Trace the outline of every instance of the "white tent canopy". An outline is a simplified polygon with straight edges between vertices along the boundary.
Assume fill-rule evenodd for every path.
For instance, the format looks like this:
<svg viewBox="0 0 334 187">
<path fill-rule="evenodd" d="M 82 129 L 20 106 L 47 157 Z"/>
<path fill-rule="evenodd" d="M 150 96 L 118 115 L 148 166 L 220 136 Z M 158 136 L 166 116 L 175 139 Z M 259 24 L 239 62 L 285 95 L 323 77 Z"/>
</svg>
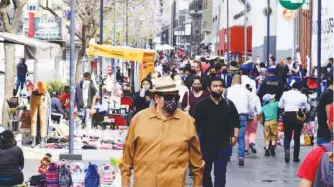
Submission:
<svg viewBox="0 0 334 187">
<path fill-rule="evenodd" d="M 156 50 L 162 51 L 160 50 L 175 50 L 175 48 L 174 47 L 167 44 L 163 44 L 163 45 L 158 46 L 157 45 Z"/>
<path fill-rule="evenodd" d="M 27 37 L 23 35 L 18 35 L 4 32 L 0 32 L 0 42 L 16 44 L 24 46 L 24 57 L 27 59 L 34 59 L 34 82 L 41 80 L 45 81 L 53 79 L 57 76 L 55 71 L 57 64 L 56 60 L 62 60 L 62 51 L 61 47 L 57 44 L 52 43 Z"/>
</svg>

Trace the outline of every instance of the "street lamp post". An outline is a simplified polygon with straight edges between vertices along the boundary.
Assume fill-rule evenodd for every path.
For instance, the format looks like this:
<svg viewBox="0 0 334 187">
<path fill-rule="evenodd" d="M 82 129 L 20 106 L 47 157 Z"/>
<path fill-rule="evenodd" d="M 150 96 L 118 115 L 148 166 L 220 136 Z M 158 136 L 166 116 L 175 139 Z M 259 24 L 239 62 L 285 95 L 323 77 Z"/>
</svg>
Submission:
<svg viewBox="0 0 334 187">
<path fill-rule="evenodd" d="M 248 4 L 247 0 L 245 0 L 245 11 L 244 26 L 244 62 L 248 61 L 247 60 L 247 2 Z"/>
</svg>

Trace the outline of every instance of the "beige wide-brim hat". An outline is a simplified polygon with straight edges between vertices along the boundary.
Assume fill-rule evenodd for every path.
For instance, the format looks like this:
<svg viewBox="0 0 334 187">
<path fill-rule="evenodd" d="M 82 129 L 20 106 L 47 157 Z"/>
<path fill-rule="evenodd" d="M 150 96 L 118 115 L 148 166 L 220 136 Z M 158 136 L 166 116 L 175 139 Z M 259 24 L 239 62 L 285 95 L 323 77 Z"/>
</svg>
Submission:
<svg viewBox="0 0 334 187">
<path fill-rule="evenodd" d="M 162 77 L 155 79 L 155 83 L 154 88 L 149 90 L 149 91 L 153 93 L 160 92 L 172 92 L 179 91 L 179 87 L 175 84 L 172 78 L 168 76 L 164 77 Z"/>
</svg>

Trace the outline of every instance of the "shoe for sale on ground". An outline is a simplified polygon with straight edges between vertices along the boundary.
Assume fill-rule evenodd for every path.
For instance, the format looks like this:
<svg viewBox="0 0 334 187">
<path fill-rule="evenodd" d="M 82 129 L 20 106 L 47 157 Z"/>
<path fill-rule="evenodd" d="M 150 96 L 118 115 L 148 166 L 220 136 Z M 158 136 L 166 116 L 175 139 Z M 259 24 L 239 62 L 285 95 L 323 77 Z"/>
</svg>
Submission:
<svg viewBox="0 0 334 187">
<path fill-rule="evenodd" d="M 255 147 L 255 143 L 251 143 L 249 146 L 252 152 L 252 153 L 256 154 L 257 152 L 256 148 Z"/>
<path fill-rule="evenodd" d="M 288 163 L 290 162 L 290 150 L 285 150 L 285 162 Z"/>
<path fill-rule="evenodd" d="M 271 156 L 276 156 L 275 151 L 275 147 L 274 146 L 270 146 L 270 152 Z"/>
<path fill-rule="evenodd" d="M 295 163 L 299 163 L 300 161 L 300 159 L 298 158 L 294 158 L 293 161 Z"/>
<path fill-rule="evenodd" d="M 265 150 L 265 156 L 268 157 L 270 156 L 270 154 L 269 150 Z"/>
<path fill-rule="evenodd" d="M 245 159 L 241 158 L 239 160 L 239 166 L 244 166 L 244 160 Z"/>
</svg>

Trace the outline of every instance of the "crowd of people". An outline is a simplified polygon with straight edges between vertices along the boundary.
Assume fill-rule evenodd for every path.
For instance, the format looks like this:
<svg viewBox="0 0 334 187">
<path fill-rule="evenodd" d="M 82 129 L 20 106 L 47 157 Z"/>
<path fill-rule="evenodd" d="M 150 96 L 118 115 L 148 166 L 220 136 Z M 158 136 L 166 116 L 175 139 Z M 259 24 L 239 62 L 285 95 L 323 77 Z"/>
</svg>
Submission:
<svg viewBox="0 0 334 187">
<path fill-rule="evenodd" d="M 186 171 L 189 169 L 194 181 L 194 186 L 214 187 L 222 187 L 226 185 L 226 178 L 227 166 L 233 155 L 233 147 L 238 143 L 237 153 L 238 163 L 241 167 L 248 163 L 245 155 L 252 153 L 257 154 L 258 147 L 256 137 L 258 125 L 262 123 L 265 140 L 265 157 L 276 156 L 278 129 L 278 119 L 283 117 L 284 129 L 284 144 L 285 162 L 290 163 L 290 143 L 294 140 L 292 161 L 296 163 L 300 162 L 300 135 L 310 107 L 308 100 L 305 84 L 306 72 L 298 62 L 293 62 L 291 58 L 281 59 L 280 63 L 276 63 L 275 57 L 271 56 L 269 60 L 269 68 L 257 57 L 255 63 L 249 60 L 241 64 L 235 61 L 228 63 L 222 59 L 208 60 L 204 57 L 198 60 L 188 58 L 169 60 L 160 59 L 156 64 L 155 71 L 149 74 L 141 82 L 139 91 L 132 94 L 122 72 L 118 67 L 116 79 L 122 90 L 121 96 L 131 97 L 134 103 L 133 114 L 124 146 L 123 155 L 120 165 L 123 187 L 130 186 L 131 170 L 134 170 L 134 181 L 136 186 L 163 186 L 184 187 Z M 326 165 L 325 161 L 333 159 L 332 153 L 323 160 L 324 152 L 332 152 L 331 146 L 333 137 L 333 59 L 330 58 L 327 69 L 323 69 L 322 76 L 326 88 L 320 98 L 317 110 L 318 124 L 317 142 L 318 146 L 307 156 L 297 174 L 301 179 L 301 186 L 305 187 L 328 182 L 323 180 L 319 180 L 319 165 Z M 22 183 L 22 170 L 24 166 L 24 160 L 22 150 L 17 146 L 12 132 L 6 130 L 0 134 L 0 184 L 10 185 Z M 90 73 L 84 73 L 81 81 L 76 85 L 75 96 L 75 112 L 84 121 L 87 135 L 92 131 L 92 117 L 99 109 L 99 99 L 104 100 L 111 91 L 104 87 L 101 99 Z M 63 115 L 69 112 L 69 87 L 66 86 L 63 93 L 52 93 L 51 110 L 53 114 L 57 113 Z M 22 90 L 23 74 L 28 74 L 23 59 L 18 66 L 17 71 L 23 71 L 22 77 L 18 72 L 18 85 Z M 52 120 L 60 121 L 59 115 L 52 115 Z M 211 178 L 211 173 L 214 165 L 214 183 Z M 13 158 L 9 163 L 7 158 Z"/>
<path fill-rule="evenodd" d="M 293 62 L 291 58 L 281 59 L 280 63 L 276 63 L 276 58 L 271 55 L 268 68 L 257 56 L 256 62 L 247 61 L 240 65 L 235 60 L 228 64 L 221 59 L 208 61 L 204 58 L 196 60 L 186 58 L 174 61 L 162 60 L 156 64 L 156 72 L 151 73 L 142 83 L 141 90 L 134 99 L 142 101 L 140 105 L 136 105 L 136 114 L 132 120 L 129 129 L 129 134 L 124 147 L 124 155 L 120 165 L 123 179 L 123 186 L 129 186 L 130 182 L 131 168 L 135 171 L 135 184 L 141 186 L 184 186 L 184 177 L 189 162 L 190 172 L 193 176 L 194 186 L 215 187 L 225 186 L 227 165 L 232 155 L 232 147 L 238 143 L 237 156 L 240 166 L 246 165 L 245 154 L 257 153 L 256 138 L 256 132 L 258 124 L 264 124 L 265 148 L 265 156 L 276 157 L 276 152 L 279 118 L 283 118 L 285 163 L 289 163 L 291 158 L 290 153 L 291 140 L 294 140 L 292 161 L 296 163 L 300 162 L 300 135 L 309 110 L 308 94 L 313 91 L 307 90 L 306 79 L 306 70 L 297 62 Z M 325 145 L 332 141 L 332 132 L 329 128 L 332 124 L 329 110 L 333 103 L 333 78 L 332 73 L 333 59 L 329 59 L 329 68 L 323 70 L 323 78 L 327 88 L 322 95 L 317 109 L 319 126 L 317 145 Z M 305 180 L 312 185 L 315 179 L 315 173 L 310 177 L 307 164 L 316 162 L 314 156 L 308 156 L 298 173 L 302 180 L 301 185 L 307 187 Z M 320 146 L 314 154 L 320 155 L 327 151 Z M 211 172 L 213 164 L 215 180 L 213 185 L 211 177 Z M 316 172 L 318 164 L 312 166 Z"/>
</svg>

